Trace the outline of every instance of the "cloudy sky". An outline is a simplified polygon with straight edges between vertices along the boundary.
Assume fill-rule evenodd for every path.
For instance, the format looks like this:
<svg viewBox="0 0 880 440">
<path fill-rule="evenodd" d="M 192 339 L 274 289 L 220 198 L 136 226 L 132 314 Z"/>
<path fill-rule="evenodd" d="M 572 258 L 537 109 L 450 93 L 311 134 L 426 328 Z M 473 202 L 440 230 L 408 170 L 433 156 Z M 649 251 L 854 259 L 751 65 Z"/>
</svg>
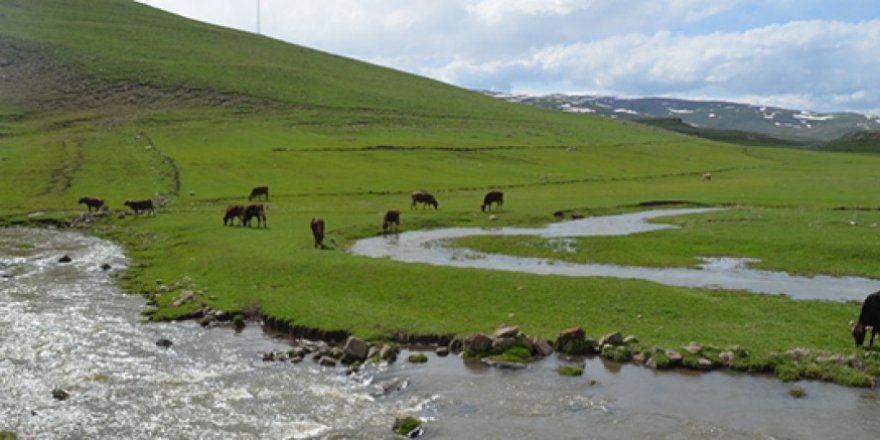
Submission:
<svg viewBox="0 0 880 440">
<path fill-rule="evenodd" d="M 626 97 L 661 96 L 701 99 L 718 99 L 819 111 L 854 111 L 880 115 L 880 0 L 320 0 L 260 0 L 262 33 L 282 40 L 438 79 L 467 88 L 534 94 L 561 92 Z M 249 31 L 256 31 L 257 0 L 137 0 L 190 18 Z"/>
</svg>

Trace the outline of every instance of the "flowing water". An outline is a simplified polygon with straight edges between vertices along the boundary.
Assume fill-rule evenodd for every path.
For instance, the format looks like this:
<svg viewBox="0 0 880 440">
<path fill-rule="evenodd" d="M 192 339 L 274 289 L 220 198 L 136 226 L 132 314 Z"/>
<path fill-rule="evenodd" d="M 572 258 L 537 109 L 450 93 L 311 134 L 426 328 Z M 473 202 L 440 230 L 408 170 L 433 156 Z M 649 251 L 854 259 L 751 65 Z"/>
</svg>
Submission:
<svg viewBox="0 0 880 440">
<path fill-rule="evenodd" d="M 203 329 L 193 323 L 142 323 L 139 315 L 146 305 L 141 297 L 122 295 L 113 279 L 128 263 L 118 245 L 76 233 L 47 230 L 0 229 L 0 431 L 11 430 L 26 439 L 183 439 L 394 438 L 389 429 L 396 415 L 409 412 L 427 420 L 425 438 L 447 439 L 570 438 L 768 439 L 797 438 L 874 439 L 880 430 L 880 392 L 814 382 L 799 383 L 807 392 L 803 399 L 788 396 L 792 386 L 771 378 L 717 372 L 702 374 L 663 372 L 587 358 L 584 377 L 559 377 L 553 370 L 565 361 L 552 356 L 519 371 L 495 370 L 454 357 L 431 357 L 427 365 L 401 363 L 371 367 L 354 376 L 346 376 L 342 368 L 321 368 L 308 361 L 298 364 L 261 361 L 262 352 L 287 348 L 285 341 L 268 337 L 254 324 L 239 334 L 225 328 Z M 68 400 L 55 400 L 51 392 L 58 387 L 70 392 Z M 174 341 L 167 350 L 154 344 L 160 337 Z M 381 391 L 387 383 L 408 384 L 399 390 Z M 71 263 L 58 263 L 59 256 L 70 255 Z"/>
<path fill-rule="evenodd" d="M 660 217 L 711 212 L 717 208 L 657 210 L 610 216 L 594 217 L 551 224 L 542 228 L 450 228 L 422 231 L 413 231 L 359 240 L 350 250 L 352 254 L 415 263 L 423 263 L 446 266 L 511 271 L 545 275 L 578 276 L 602 276 L 648 280 L 666 285 L 752 291 L 756 293 L 785 294 L 796 299 L 861 300 L 870 293 L 880 289 L 880 280 L 866 278 L 818 276 L 814 277 L 794 276 L 787 273 L 752 269 L 747 265 L 758 260 L 746 258 L 704 258 L 704 263 L 698 269 L 678 268 L 655 268 L 598 264 L 580 264 L 554 260 L 483 253 L 471 250 L 451 247 L 448 242 L 452 239 L 480 235 L 531 235 L 553 239 L 562 247 L 570 246 L 564 238 L 573 237 L 626 235 L 672 228 L 672 225 L 648 223 L 648 220 Z"/>
</svg>

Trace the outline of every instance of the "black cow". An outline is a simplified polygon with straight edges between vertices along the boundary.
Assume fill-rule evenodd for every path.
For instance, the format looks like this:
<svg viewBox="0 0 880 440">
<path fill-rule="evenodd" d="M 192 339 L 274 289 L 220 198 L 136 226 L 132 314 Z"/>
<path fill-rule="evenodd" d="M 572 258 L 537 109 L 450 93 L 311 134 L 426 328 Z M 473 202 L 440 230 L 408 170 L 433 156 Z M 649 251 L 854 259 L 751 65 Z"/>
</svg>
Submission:
<svg viewBox="0 0 880 440">
<path fill-rule="evenodd" d="M 239 218 L 240 225 L 243 225 L 243 218 L 245 207 L 242 205 L 229 205 L 226 210 L 223 221 L 224 227 L 228 224 L 234 226 L 234 222 L 235 218 Z"/>
<path fill-rule="evenodd" d="M 323 242 L 325 231 L 325 221 L 321 218 L 314 218 L 311 220 L 310 227 L 314 238 L 315 244 L 315 248 L 323 248 Z"/>
<path fill-rule="evenodd" d="M 480 210 L 484 212 L 488 209 L 492 210 L 491 209 L 492 203 L 497 204 L 497 209 L 501 211 L 503 204 L 503 192 L 497 191 L 491 191 L 484 196 L 483 203 Z"/>
<path fill-rule="evenodd" d="M 153 202 L 150 198 L 146 200 L 139 201 L 135 201 L 125 200 L 124 205 L 133 210 L 135 214 L 139 214 L 144 211 L 146 211 L 155 215 L 155 207 Z"/>
<path fill-rule="evenodd" d="M 869 347 L 873 347 L 874 336 L 880 331 L 880 290 L 867 296 L 862 306 L 858 322 L 853 328 L 852 331 L 856 346 L 859 347 L 863 345 L 866 333 L 866 327 L 871 327 L 871 337 Z"/>
<path fill-rule="evenodd" d="M 93 207 L 95 211 L 100 211 L 104 207 L 105 203 L 103 199 L 97 197 L 87 196 L 79 199 L 78 204 L 86 204 L 88 211 L 92 212 Z"/>
<path fill-rule="evenodd" d="M 252 189 L 252 190 L 248 198 L 249 201 L 253 200 L 259 197 L 263 197 L 267 202 L 269 199 L 269 186 L 260 186 Z"/>
<path fill-rule="evenodd" d="M 383 221 L 383 233 L 387 233 L 393 223 L 395 232 L 398 231 L 400 222 L 400 212 L 396 210 L 390 210 L 385 213 Z"/>
<path fill-rule="evenodd" d="M 427 192 L 418 191 L 411 194 L 411 209 L 415 209 L 418 203 L 422 203 L 423 209 L 430 205 L 437 209 L 439 205 L 435 197 L 431 194 Z"/>
<path fill-rule="evenodd" d="M 265 211 L 264 205 L 260 204 L 252 204 L 245 207 L 242 217 L 242 226 L 250 227 L 251 219 L 256 218 L 257 220 L 257 227 L 267 227 Z"/>
</svg>

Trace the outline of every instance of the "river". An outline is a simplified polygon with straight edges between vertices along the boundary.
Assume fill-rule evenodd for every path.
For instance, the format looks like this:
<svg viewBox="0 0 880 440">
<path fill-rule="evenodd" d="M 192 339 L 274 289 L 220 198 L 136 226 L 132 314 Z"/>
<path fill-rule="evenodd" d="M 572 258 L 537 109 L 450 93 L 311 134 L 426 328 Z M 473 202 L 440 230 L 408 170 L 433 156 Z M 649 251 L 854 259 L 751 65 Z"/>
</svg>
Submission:
<svg viewBox="0 0 880 440">
<path fill-rule="evenodd" d="M 266 336 L 256 324 L 239 333 L 223 328 L 204 329 L 193 323 L 144 323 L 139 313 L 146 308 L 143 298 L 122 294 L 114 281 L 129 262 L 116 244 L 74 232 L 15 228 L 0 230 L 0 430 L 16 431 L 22 439 L 203 439 L 394 438 L 389 429 L 397 414 L 414 414 L 426 420 L 426 438 L 443 439 L 480 438 L 686 438 L 690 439 L 875 438 L 880 429 L 880 396 L 876 390 L 853 389 L 817 382 L 799 382 L 807 396 L 796 400 L 787 393 L 794 385 L 759 376 L 719 372 L 700 374 L 658 371 L 587 358 L 584 376 L 572 378 L 558 376 L 553 370 L 565 361 L 552 356 L 520 371 L 503 371 L 465 362 L 456 357 L 441 358 L 431 355 L 428 364 L 415 365 L 404 362 L 371 367 L 349 377 L 342 368 L 322 368 L 308 361 L 298 364 L 261 361 L 262 352 L 287 348 L 287 342 Z M 382 394 L 380 385 L 392 381 L 408 384 L 400 390 Z M 68 400 L 56 400 L 51 393 L 58 387 L 70 393 Z M 174 341 L 169 349 L 155 345 L 159 337 Z M 69 263 L 57 262 L 63 254 L 72 257 Z"/>
</svg>

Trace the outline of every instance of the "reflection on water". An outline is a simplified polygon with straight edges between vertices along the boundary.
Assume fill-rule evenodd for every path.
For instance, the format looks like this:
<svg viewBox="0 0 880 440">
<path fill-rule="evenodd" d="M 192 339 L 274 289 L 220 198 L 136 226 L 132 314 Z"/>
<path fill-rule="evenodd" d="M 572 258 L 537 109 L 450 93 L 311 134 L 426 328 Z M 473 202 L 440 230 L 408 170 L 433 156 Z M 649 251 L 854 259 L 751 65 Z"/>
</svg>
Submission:
<svg viewBox="0 0 880 440">
<path fill-rule="evenodd" d="M 563 237 L 608 236 L 625 235 L 674 228 L 670 225 L 647 223 L 650 219 L 668 216 L 702 213 L 717 210 L 712 208 L 657 210 L 610 216 L 594 217 L 552 224 L 542 228 L 450 228 L 422 231 L 412 231 L 394 235 L 360 239 L 350 250 L 351 254 L 409 262 L 456 267 L 511 271 L 536 274 L 583 277 L 600 276 L 646 280 L 673 286 L 714 288 L 732 290 L 744 290 L 758 293 L 785 294 L 795 299 L 863 300 L 868 293 L 880 289 L 880 280 L 855 277 L 841 277 L 819 276 L 813 277 L 793 276 L 786 273 L 751 269 L 746 264 L 759 260 L 744 258 L 706 258 L 698 269 L 674 268 L 656 268 L 594 264 L 580 264 L 554 260 L 482 253 L 468 249 L 450 248 L 448 240 L 479 235 L 533 235 L 558 240 Z"/>
<path fill-rule="evenodd" d="M 584 377 L 561 377 L 552 370 L 566 362 L 552 356 L 521 371 L 500 371 L 453 357 L 432 357 L 426 365 L 399 363 L 389 366 L 374 366 L 354 376 L 346 376 L 343 369 L 323 369 L 312 364 L 262 363 L 261 353 L 285 348 L 285 342 L 266 337 L 255 325 L 238 334 L 226 329 L 205 330 L 192 323 L 143 323 L 138 319 L 145 302 L 139 297 L 120 295 L 111 276 L 127 264 L 120 248 L 110 243 L 74 233 L 43 230 L 0 229 L 0 428 L 38 439 L 339 438 L 393 438 L 389 430 L 396 414 L 413 413 L 427 420 L 427 438 L 444 439 L 477 438 L 745 438 L 874 438 L 880 429 L 878 392 L 810 382 L 797 384 L 807 390 L 807 397 L 796 400 L 787 394 L 792 386 L 773 379 L 724 373 L 682 374 L 588 359 Z M 405 379 L 409 386 L 384 396 L 378 383 Z M 51 391 L 60 386 L 72 395 L 65 401 L 54 400 Z M 169 349 L 155 346 L 160 337 L 175 342 Z M 59 255 L 71 255 L 71 264 L 57 263 Z M 100 269 L 103 263 L 111 264 L 110 272 Z"/>
</svg>

